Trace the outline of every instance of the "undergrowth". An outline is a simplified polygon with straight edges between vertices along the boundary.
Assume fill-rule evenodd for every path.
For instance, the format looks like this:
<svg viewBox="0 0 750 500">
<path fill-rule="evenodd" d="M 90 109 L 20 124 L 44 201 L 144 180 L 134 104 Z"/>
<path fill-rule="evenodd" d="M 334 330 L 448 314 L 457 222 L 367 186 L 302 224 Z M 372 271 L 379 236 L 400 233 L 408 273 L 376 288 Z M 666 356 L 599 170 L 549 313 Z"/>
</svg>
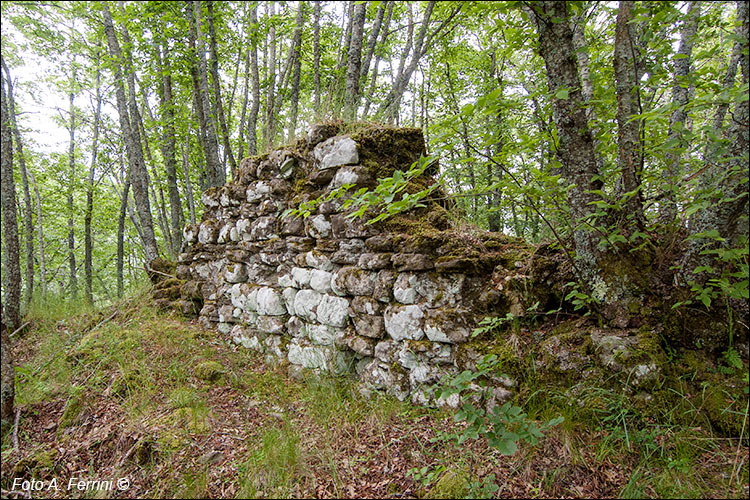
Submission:
<svg viewBox="0 0 750 500">
<path fill-rule="evenodd" d="M 31 330 L 14 341 L 19 421 L 17 449 L 9 432 L 2 440 L 2 496 L 11 491 L 15 477 L 49 482 L 56 477 L 61 490 L 44 491 L 44 496 L 61 497 L 275 497 L 423 497 L 446 498 L 531 497 L 746 497 L 748 492 L 748 441 L 718 437 L 698 407 L 711 398 L 710 388 L 681 407 L 667 407 L 655 399 L 647 413 L 627 394 L 599 387 L 581 386 L 565 391 L 541 387 L 512 401 L 526 414 L 525 421 L 543 423 L 561 416 L 561 424 L 547 429 L 543 442 L 521 443 L 511 460 L 489 446 L 486 436 L 456 444 L 437 437 L 465 433 L 467 424 L 453 421 L 454 412 L 417 407 L 379 394 L 364 396 L 353 379 L 305 372 L 303 380 L 288 377 L 285 364 L 267 365 L 260 354 L 230 344 L 226 338 L 147 305 L 147 296 L 141 293 L 101 310 L 79 310 L 73 316 L 58 308 L 31 310 Z M 73 474 L 90 480 L 128 478 L 128 491 L 68 491 L 64 488 Z M 200 366 L 216 368 L 214 376 L 206 376 Z"/>
</svg>

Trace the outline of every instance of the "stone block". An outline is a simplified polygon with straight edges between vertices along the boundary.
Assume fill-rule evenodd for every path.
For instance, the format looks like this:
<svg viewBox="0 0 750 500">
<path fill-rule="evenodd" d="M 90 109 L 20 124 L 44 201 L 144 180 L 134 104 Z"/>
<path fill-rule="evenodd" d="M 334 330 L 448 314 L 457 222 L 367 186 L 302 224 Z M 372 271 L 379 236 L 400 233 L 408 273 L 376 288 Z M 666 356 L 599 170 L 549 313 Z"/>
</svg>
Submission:
<svg viewBox="0 0 750 500">
<path fill-rule="evenodd" d="M 345 165 L 352 165 L 358 163 L 359 157 L 356 143 L 350 138 L 345 136 L 333 137 L 322 142 L 316 145 L 313 151 L 313 154 L 317 162 L 318 168 L 322 170 Z"/>
<path fill-rule="evenodd" d="M 425 333 L 424 328 L 424 322 L 425 314 L 421 307 L 417 305 L 398 305 L 392 304 L 387 307 L 384 314 L 385 328 L 388 334 L 395 340 L 403 340 L 408 339 L 415 340 L 419 340 L 424 337 Z"/>
</svg>

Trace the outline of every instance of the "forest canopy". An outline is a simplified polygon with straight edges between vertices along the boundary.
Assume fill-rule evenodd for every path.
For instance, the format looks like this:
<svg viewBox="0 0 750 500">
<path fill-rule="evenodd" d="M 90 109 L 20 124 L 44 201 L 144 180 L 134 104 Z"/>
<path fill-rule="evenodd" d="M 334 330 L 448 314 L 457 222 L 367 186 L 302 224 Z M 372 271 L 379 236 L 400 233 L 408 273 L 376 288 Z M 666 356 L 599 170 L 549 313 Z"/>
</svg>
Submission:
<svg viewBox="0 0 750 500">
<path fill-rule="evenodd" d="M 561 248 L 570 257 L 575 275 L 567 300 L 577 307 L 596 309 L 609 322 L 625 324 L 640 304 L 633 274 L 655 271 L 682 293 L 666 290 L 666 307 L 720 307 L 746 328 L 748 287 L 748 13 L 746 2 L 432 2 L 272 2 L 153 1 L 149 2 L 8 2 L 2 2 L 2 265 L 4 320 L 14 329 L 21 325 L 21 315 L 34 303 L 54 297 L 103 305 L 133 289 L 146 278 L 141 269 L 159 256 L 173 261 L 181 251 L 183 225 L 201 220 L 203 192 L 235 178 L 240 160 L 304 138 L 308 126 L 318 122 L 353 124 L 364 122 L 422 128 L 430 155 L 439 158 L 439 182 L 456 203 L 455 222 Z"/>
</svg>

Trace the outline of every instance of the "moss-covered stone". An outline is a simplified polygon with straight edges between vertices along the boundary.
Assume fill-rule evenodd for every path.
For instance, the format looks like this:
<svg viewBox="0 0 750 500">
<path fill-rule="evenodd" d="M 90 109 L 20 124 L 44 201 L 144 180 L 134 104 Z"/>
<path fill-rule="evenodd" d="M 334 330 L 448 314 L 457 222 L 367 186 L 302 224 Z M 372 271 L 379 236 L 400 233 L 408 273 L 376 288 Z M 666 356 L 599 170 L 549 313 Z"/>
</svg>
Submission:
<svg viewBox="0 0 750 500">
<path fill-rule="evenodd" d="M 78 425 L 82 422 L 88 402 L 84 389 L 80 387 L 74 387 L 72 392 L 65 406 L 62 414 L 59 419 L 57 430 L 59 433 L 66 428 Z"/>
<path fill-rule="evenodd" d="M 20 460 L 14 465 L 9 477 L 12 483 L 12 478 L 37 479 L 47 477 L 55 472 L 59 467 L 57 464 L 59 455 L 59 451 L 55 448 L 43 448 L 33 452 Z M 3 483 L 5 488 L 5 483 L 6 479 L 4 476 Z"/>
<path fill-rule="evenodd" d="M 440 478 L 429 490 L 424 498 L 443 499 L 464 498 L 469 490 L 469 475 L 463 470 L 455 468 L 450 468 L 444 472 Z"/>
<path fill-rule="evenodd" d="M 221 364 L 215 361 L 204 361 L 195 366 L 194 372 L 195 376 L 200 379 L 205 381 L 212 382 L 219 380 L 224 375 L 225 371 Z"/>
</svg>

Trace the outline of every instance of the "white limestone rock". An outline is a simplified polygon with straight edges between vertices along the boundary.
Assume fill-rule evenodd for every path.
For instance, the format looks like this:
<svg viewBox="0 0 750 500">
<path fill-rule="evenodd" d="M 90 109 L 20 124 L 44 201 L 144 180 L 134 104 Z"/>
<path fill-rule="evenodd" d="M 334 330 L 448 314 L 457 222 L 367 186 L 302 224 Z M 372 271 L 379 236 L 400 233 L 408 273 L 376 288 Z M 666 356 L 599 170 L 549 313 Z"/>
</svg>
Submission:
<svg viewBox="0 0 750 500">
<path fill-rule="evenodd" d="M 343 165 L 352 165 L 358 163 L 359 157 L 356 143 L 349 137 L 333 137 L 316 145 L 313 151 L 314 156 L 318 164 L 319 169 L 326 169 L 336 167 Z"/>
<path fill-rule="evenodd" d="M 387 333 L 395 340 L 402 340 L 406 339 L 419 340 L 424 337 L 424 313 L 420 307 L 416 305 L 397 305 L 393 304 L 388 306 L 384 314 L 385 326 Z"/>
<path fill-rule="evenodd" d="M 258 314 L 261 315 L 274 316 L 285 315 L 287 311 L 280 295 L 275 289 L 268 287 L 262 287 L 257 291 Z"/>
</svg>

